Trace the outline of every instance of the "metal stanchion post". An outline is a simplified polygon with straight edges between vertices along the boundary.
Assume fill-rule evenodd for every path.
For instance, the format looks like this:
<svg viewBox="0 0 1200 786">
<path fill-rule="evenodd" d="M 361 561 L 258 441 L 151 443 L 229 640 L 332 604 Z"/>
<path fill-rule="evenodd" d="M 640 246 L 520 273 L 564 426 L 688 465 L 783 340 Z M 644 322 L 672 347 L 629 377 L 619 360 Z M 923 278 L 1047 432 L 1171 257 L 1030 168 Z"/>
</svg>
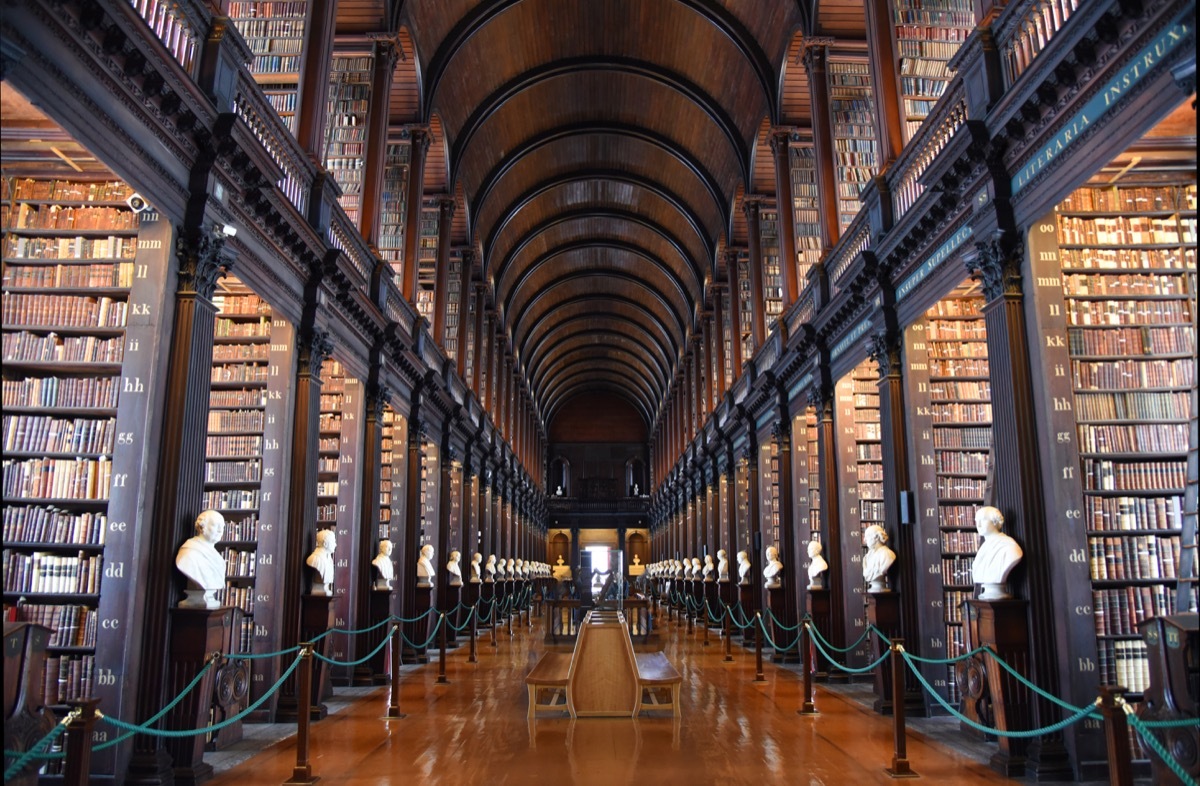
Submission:
<svg viewBox="0 0 1200 786">
<path fill-rule="evenodd" d="M 732 662 L 734 659 L 732 655 L 732 616 L 728 607 L 726 607 L 723 622 L 723 627 L 725 643 L 725 653 L 724 662 Z"/>
<path fill-rule="evenodd" d="M 298 705 L 296 755 L 296 764 L 291 778 L 284 782 L 284 786 L 305 786 L 316 782 L 319 778 L 313 776 L 309 756 L 309 733 L 312 691 L 313 659 L 314 642 L 305 642 L 301 645 L 298 685 Z"/>
<path fill-rule="evenodd" d="M 756 612 L 755 623 L 755 643 L 756 671 L 755 682 L 764 682 L 763 662 L 762 619 L 760 612 Z"/>
<path fill-rule="evenodd" d="M 507 616 L 507 624 L 508 634 L 510 638 L 513 638 L 513 614 L 511 608 Z"/>
<path fill-rule="evenodd" d="M 903 639 L 893 638 L 891 648 L 892 690 L 894 733 L 894 752 L 891 767 L 884 769 L 893 778 L 915 778 L 920 776 L 910 768 L 907 758 L 904 695 L 905 678 L 903 656 Z M 879 668 L 885 668 L 884 664 L 880 664 Z"/>
<path fill-rule="evenodd" d="M 391 673 L 389 705 L 386 712 L 385 719 L 400 719 L 406 717 L 404 713 L 400 712 L 399 704 L 402 637 L 401 626 L 398 624 L 393 626 L 392 632 L 391 655 Z"/>
<path fill-rule="evenodd" d="M 439 663 L 438 676 L 436 681 L 439 685 L 448 683 L 446 676 L 447 638 L 447 633 L 446 629 L 448 624 L 444 612 L 439 615 L 440 634 L 439 645 Z"/>
<path fill-rule="evenodd" d="M 801 627 L 800 642 L 802 660 L 804 695 L 804 700 L 799 714 L 806 715 L 817 714 L 813 699 L 813 691 L 812 672 L 813 668 L 811 646 L 811 636 L 808 623 L 804 622 Z"/>
<path fill-rule="evenodd" d="M 89 783 L 90 760 L 93 730 L 97 716 L 96 709 L 100 699 L 93 698 L 73 702 L 73 708 L 66 722 L 64 781 L 65 786 L 85 786 Z"/>
<path fill-rule="evenodd" d="M 706 599 L 704 606 L 704 618 L 703 625 L 704 631 L 703 646 L 709 646 L 709 620 L 710 613 L 708 601 Z"/>
<path fill-rule="evenodd" d="M 693 632 L 693 615 L 689 606 L 686 613 L 687 621 L 687 633 L 690 634 Z"/>
<path fill-rule="evenodd" d="M 1120 705 L 1123 700 L 1124 687 L 1108 686 L 1100 686 L 1100 709 L 1104 719 L 1106 743 L 1111 786 L 1129 786 L 1133 783 L 1131 762 L 1130 739 L 1128 731 L 1128 723 L 1124 712 Z"/>
<path fill-rule="evenodd" d="M 496 611 L 496 606 L 494 600 L 491 603 L 490 628 L 490 643 L 492 647 L 497 647 L 497 631 L 498 621 Z"/>
<path fill-rule="evenodd" d="M 468 662 L 473 663 L 477 663 L 477 627 L 478 605 L 477 603 L 472 607 L 469 643 L 470 650 Z"/>
</svg>

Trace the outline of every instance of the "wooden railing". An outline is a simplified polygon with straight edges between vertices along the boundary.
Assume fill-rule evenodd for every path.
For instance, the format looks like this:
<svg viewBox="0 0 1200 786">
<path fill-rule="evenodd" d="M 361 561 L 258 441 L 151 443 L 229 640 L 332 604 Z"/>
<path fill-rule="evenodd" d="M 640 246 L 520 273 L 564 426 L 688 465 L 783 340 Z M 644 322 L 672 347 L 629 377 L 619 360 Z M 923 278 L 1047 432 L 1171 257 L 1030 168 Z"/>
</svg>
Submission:
<svg viewBox="0 0 1200 786">
<path fill-rule="evenodd" d="M 211 14 L 205 4 L 194 2 L 177 2 L 173 0 L 130 0 L 129 4 L 146 23 L 186 73 L 194 77 L 200 41 L 206 36 L 211 24 Z"/>
<path fill-rule="evenodd" d="M 893 199 L 894 219 L 899 222 L 926 189 L 920 179 L 966 121 L 966 103 L 961 81 L 954 80 L 934 111 L 924 122 L 921 128 L 897 163 L 894 177 L 889 173 Z"/>
<path fill-rule="evenodd" d="M 1070 18 L 1079 8 L 1081 0 L 1028 0 L 1010 5 L 1001 15 L 994 28 L 1002 59 L 1005 87 L 1011 87 L 1030 66 L 1039 53 L 1047 49 L 1051 40 L 1066 24 Z"/>
</svg>

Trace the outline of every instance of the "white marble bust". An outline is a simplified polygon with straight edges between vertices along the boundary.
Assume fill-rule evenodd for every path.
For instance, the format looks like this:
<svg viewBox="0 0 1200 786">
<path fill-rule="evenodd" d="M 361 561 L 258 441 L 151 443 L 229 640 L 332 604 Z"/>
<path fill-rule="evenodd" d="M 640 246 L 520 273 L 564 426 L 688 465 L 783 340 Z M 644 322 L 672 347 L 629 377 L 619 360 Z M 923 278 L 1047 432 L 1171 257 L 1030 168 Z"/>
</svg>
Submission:
<svg viewBox="0 0 1200 786">
<path fill-rule="evenodd" d="M 690 578 L 696 580 L 701 578 L 703 568 L 701 559 L 697 557 L 693 557 L 691 560 L 691 571 Z"/>
<path fill-rule="evenodd" d="M 425 544 L 420 550 L 420 555 L 417 564 L 417 587 L 428 587 L 432 586 L 432 578 L 434 574 L 433 560 L 434 556 L 434 547 L 430 544 Z"/>
<path fill-rule="evenodd" d="M 481 583 L 481 571 L 482 555 L 478 552 L 473 553 L 470 565 L 470 577 L 469 582 L 474 584 Z"/>
<path fill-rule="evenodd" d="M 519 577 L 516 574 L 516 559 L 511 557 L 507 559 L 506 571 L 507 569 L 507 576 L 509 580 L 515 580 Z"/>
<path fill-rule="evenodd" d="M 739 584 L 744 585 L 749 584 L 749 573 L 751 569 L 751 562 L 747 551 L 742 550 L 737 553 Z"/>
<path fill-rule="evenodd" d="M 704 558 L 704 563 L 702 571 L 702 577 L 704 582 L 712 582 L 713 580 L 712 574 L 715 568 L 714 561 L 711 554 L 706 554 Z"/>
<path fill-rule="evenodd" d="M 333 595 L 334 571 L 335 565 L 333 555 L 336 549 L 336 536 L 333 529 L 323 529 L 317 531 L 315 538 L 316 546 L 312 553 L 306 558 L 306 564 L 313 569 L 316 575 L 312 585 L 312 596 Z"/>
<path fill-rule="evenodd" d="M 781 582 L 780 578 L 784 567 L 782 562 L 780 561 L 778 548 L 774 546 L 769 546 L 766 550 L 765 559 L 766 563 L 763 569 L 762 574 L 765 580 L 763 585 L 767 589 L 775 589 L 781 587 Z"/>
<path fill-rule="evenodd" d="M 505 580 L 507 568 L 506 560 L 503 558 L 498 558 L 496 562 L 496 573 L 495 571 L 496 580 L 501 581 Z"/>
<path fill-rule="evenodd" d="M 451 550 L 449 559 L 446 565 L 446 569 L 450 576 L 449 586 L 455 587 L 462 586 L 462 578 L 460 562 L 461 558 L 461 553 L 457 550 Z"/>
<path fill-rule="evenodd" d="M 225 527 L 224 517 L 216 510 L 207 510 L 200 513 L 195 522 L 195 535 L 184 542 L 176 554 L 176 566 L 188 580 L 184 599 L 178 604 L 182 608 L 220 608 L 220 603 L 216 598 L 216 593 L 225 587 L 226 563 L 224 558 L 214 547 L 221 540 Z"/>
<path fill-rule="evenodd" d="M 868 589 L 869 593 L 891 592 L 888 582 L 888 572 L 896 558 L 896 553 L 886 546 L 888 535 L 882 526 L 878 524 L 871 524 L 864 533 L 864 541 L 868 547 L 868 551 L 862 560 L 864 580 L 869 584 Z"/>
<path fill-rule="evenodd" d="M 976 530 L 983 540 L 975 556 L 972 567 L 973 582 L 983 586 L 978 598 L 987 600 L 1006 599 L 1012 597 L 1006 582 L 1008 575 L 1023 558 L 1023 550 L 1016 540 L 1002 532 L 1004 518 L 1000 510 L 991 506 L 984 506 L 977 511 L 975 517 Z"/>
<path fill-rule="evenodd" d="M 490 583 L 494 582 L 494 578 L 497 571 L 497 560 L 496 555 L 492 554 L 488 556 L 485 566 L 485 572 L 486 574 L 485 583 Z"/>
<path fill-rule="evenodd" d="M 717 550 L 717 573 L 719 582 L 728 582 L 729 578 L 729 563 L 727 553 L 724 549 Z"/>
<path fill-rule="evenodd" d="M 809 542 L 807 552 L 810 559 L 808 570 L 809 580 L 808 589 L 824 589 L 824 574 L 828 569 L 828 564 L 822 555 L 823 547 L 819 541 L 814 539 Z"/>
<path fill-rule="evenodd" d="M 377 572 L 374 588 L 378 590 L 391 590 L 391 581 L 394 577 L 394 566 L 391 559 L 391 555 L 394 547 L 391 541 L 383 538 L 379 543 L 377 555 L 373 558 L 372 563 Z"/>
<path fill-rule="evenodd" d="M 515 578 L 520 579 L 528 578 L 526 571 L 526 564 L 524 560 L 519 558 L 515 560 L 515 567 L 514 574 Z"/>
</svg>

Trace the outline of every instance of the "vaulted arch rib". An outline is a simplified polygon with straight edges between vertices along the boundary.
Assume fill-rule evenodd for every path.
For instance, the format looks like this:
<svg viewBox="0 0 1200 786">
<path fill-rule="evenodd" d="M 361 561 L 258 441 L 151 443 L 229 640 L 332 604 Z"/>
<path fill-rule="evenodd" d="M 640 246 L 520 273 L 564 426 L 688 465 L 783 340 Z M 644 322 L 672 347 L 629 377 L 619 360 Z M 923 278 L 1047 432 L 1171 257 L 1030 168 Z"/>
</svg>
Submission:
<svg viewBox="0 0 1200 786">
<path fill-rule="evenodd" d="M 630 307 L 657 326 L 662 337 L 669 346 L 670 351 L 666 357 L 673 359 L 679 355 L 680 342 L 676 337 L 658 317 L 637 300 L 614 294 L 591 294 L 576 296 L 558 303 L 556 307 L 539 316 L 526 328 L 515 322 L 513 326 L 513 340 L 514 346 L 523 348 L 527 337 L 538 333 L 544 321 L 559 311 L 576 304 L 605 303 L 618 303 Z"/>
</svg>

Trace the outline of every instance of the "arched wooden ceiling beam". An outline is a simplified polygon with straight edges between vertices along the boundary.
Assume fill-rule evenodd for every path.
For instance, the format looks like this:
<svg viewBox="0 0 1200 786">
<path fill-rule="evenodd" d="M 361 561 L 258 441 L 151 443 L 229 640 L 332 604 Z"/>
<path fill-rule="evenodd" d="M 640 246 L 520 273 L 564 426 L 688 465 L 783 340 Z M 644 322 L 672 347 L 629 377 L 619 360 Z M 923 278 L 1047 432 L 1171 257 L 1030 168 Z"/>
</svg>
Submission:
<svg viewBox="0 0 1200 786">
<path fill-rule="evenodd" d="M 662 305 L 674 320 L 676 332 L 681 341 L 687 335 L 691 317 L 690 301 L 686 304 L 682 312 L 678 311 L 659 291 L 648 285 L 641 278 L 619 271 L 604 271 L 602 275 L 593 270 L 584 270 L 565 274 L 549 283 L 525 302 L 518 305 L 516 313 L 504 312 L 509 324 L 515 329 L 534 308 L 540 303 L 548 302 L 556 288 L 590 278 L 599 278 L 606 282 L 620 280 L 644 290 L 650 299 Z M 553 301 L 548 310 L 552 310 L 561 304 Z M 602 293 L 612 297 L 610 293 Z"/>
<path fill-rule="evenodd" d="M 581 355 L 586 359 L 598 354 L 608 361 L 620 358 L 649 383 L 656 399 L 663 399 L 666 385 L 633 349 L 614 342 L 576 344 L 556 348 L 553 354 L 547 356 L 544 362 L 529 375 L 529 385 L 536 399 L 542 386 L 549 383 L 560 370 L 569 366 Z"/>
<path fill-rule="evenodd" d="M 615 182 L 647 190 L 666 202 L 682 216 L 705 247 L 707 259 L 715 254 L 713 243 L 704 230 L 703 222 L 680 196 L 668 190 L 659 184 L 641 176 L 621 170 L 599 169 L 588 169 L 559 175 L 540 182 L 516 198 L 499 219 L 482 243 L 484 254 L 484 272 L 486 277 L 489 264 L 490 254 L 495 238 L 515 216 L 541 196 L 559 187 L 579 182 L 596 181 L 607 183 Z M 728 216 L 722 216 L 722 222 L 728 220 Z M 475 214 L 480 215 L 480 211 L 476 209 Z"/>
<path fill-rule="evenodd" d="M 545 320 L 579 305 L 601 304 L 601 308 L 616 303 L 628 308 L 645 319 L 648 323 L 639 325 L 653 336 L 648 326 L 653 325 L 669 349 L 666 356 L 672 363 L 679 354 L 682 337 L 675 336 L 658 317 L 637 300 L 614 294 L 593 294 L 572 297 L 558 304 L 556 308 L 552 309 L 541 315 L 523 331 L 520 325 L 514 326 L 513 333 L 514 347 L 524 347 L 525 340 L 531 335 L 539 335 L 546 326 L 542 324 Z M 611 314 L 611 310 L 600 312 Z"/>
<path fill-rule="evenodd" d="M 661 150 L 678 161 L 702 183 L 721 214 L 729 210 L 729 201 L 722 192 L 720 185 L 702 162 L 675 144 L 673 140 L 665 136 L 631 124 L 613 123 L 578 123 L 547 130 L 506 152 L 505 157 L 483 177 L 475 192 L 476 213 L 482 208 L 495 185 L 526 156 L 549 144 L 576 136 L 599 135 L 626 137 L 647 143 Z"/>
<path fill-rule="evenodd" d="M 664 391 L 670 378 L 669 368 L 663 361 L 667 357 L 665 348 L 654 341 L 653 337 L 639 325 L 635 335 L 629 322 L 620 321 L 610 315 L 606 319 L 602 316 L 586 314 L 565 320 L 553 329 L 540 334 L 526 356 L 524 365 L 527 370 L 536 370 L 543 360 L 554 356 L 560 347 L 567 347 L 577 340 L 598 340 L 603 343 L 614 335 L 637 346 L 642 350 L 643 358 L 653 362 L 656 377 Z M 651 345 L 640 339 L 639 335 L 650 340 Z M 607 321 L 612 327 L 598 327 Z M 534 376 L 535 372 L 526 371 L 528 376 Z"/>
<path fill-rule="evenodd" d="M 673 286 L 677 295 L 689 304 L 703 297 L 703 290 L 694 291 L 690 290 L 676 272 L 646 249 L 633 243 L 607 239 L 582 239 L 555 247 L 530 262 L 518 278 L 506 292 L 499 291 L 500 279 L 496 281 L 497 290 L 494 295 L 503 302 L 504 313 L 510 313 L 514 299 L 533 274 L 544 265 L 549 264 L 557 257 L 588 249 L 611 249 L 643 259 L 664 275 Z M 597 270 L 606 275 L 611 271 L 601 268 L 583 268 L 571 265 L 572 274 L 581 274 L 588 270 Z"/>
<path fill-rule="evenodd" d="M 590 382 L 603 380 L 617 385 L 626 390 L 628 394 L 636 396 L 641 403 L 640 409 L 647 415 L 653 412 L 656 401 L 650 393 L 639 386 L 637 380 L 618 367 L 583 367 L 568 374 L 558 377 L 549 385 L 540 399 L 542 411 L 548 412 L 553 409 L 555 403 L 565 392 L 580 387 L 586 387 Z M 582 361 L 575 364 L 576 368 L 581 365 Z"/>
<path fill-rule="evenodd" d="M 743 183 L 749 179 L 750 145 L 741 136 L 736 122 L 715 98 L 683 76 L 670 72 L 654 63 L 638 59 L 625 57 L 588 55 L 545 63 L 524 72 L 498 88 L 479 102 L 458 132 L 451 151 L 451 161 L 461 161 L 474 136 L 486 121 L 514 96 L 544 81 L 578 73 L 599 71 L 640 76 L 660 84 L 685 96 L 711 118 L 733 150 L 742 170 L 741 177 Z M 769 89 L 764 94 L 769 97 L 773 91 Z"/>
<path fill-rule="evenodd" d="M 739 20 L 722 5 L 714 0 L 678 0 L 684 5 L 703 16 L 734 44 L 751 66 L 762 88 L 765 99 L 772 106 L 776 103 L 772 80 L 773 70 L 769 58 L 758 42 Z M 522 0 L 494 0 L 478 4 L 462 17 L 441 42 L 429 62 L 426 105 L 432 105 L 444 74 L 455 55 L 462 46 L 492 21 Z M 406 4 L 396 2 L 397 9 Z"/>
<path fill-rule="evenodd" d="M 650 231 L 664 239 L 688 265 L 696 278 L 698 285 L 702 291 L 707 270 L 700 268 L 684 246 L 681 240 L 660 224 L 632 211 L 613 208 L 580 207 L 581 208 L 557 214 L 530 228 L 506 255 L 494 272 L 494 278 L 497 283 L 501 280 L 510 261 L 520 255 L 528 245 L 536 240 L 538 236 L 562 224 L 577 220 L 597 218 L 619 220 L 634 224 Z"/>
<path fill-rule="evenodd" d="M 589 382 L 578 382 L 571 388 L 563 391 L 556 399 L 553 409 L 547 412 L 546 423 L 551 425 L 562 407 L 571 401 L 575 396 L 585 392 L 601 390 L 611 393 L 630 404 L 643 419 L 644 424 L 649 432 L 651 421 L 641 401 L 630 395 L 625 388 L 613 382 L 603 379 L 596 379 Z"/>
</svg>

